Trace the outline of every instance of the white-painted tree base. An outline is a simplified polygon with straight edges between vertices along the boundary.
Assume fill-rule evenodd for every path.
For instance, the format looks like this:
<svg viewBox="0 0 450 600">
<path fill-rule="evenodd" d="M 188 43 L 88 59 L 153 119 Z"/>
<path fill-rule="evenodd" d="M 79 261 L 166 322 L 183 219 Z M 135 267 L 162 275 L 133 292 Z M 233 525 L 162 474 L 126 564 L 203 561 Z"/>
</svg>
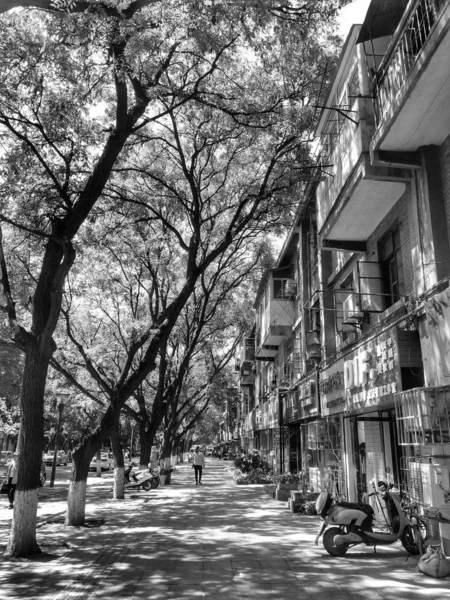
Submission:
<svg viewBox="0 0 450 600">
<path fill-rule="evenodd" d="M 85 520 L 86 498 L 86 489 L 87 485 L 86 481 L 77 481 L 75 482 L 71 481 L 69 485 L 69 490 L 67 502 L 67 510 L 65 520 L 65 526 L 80 526 L 84 524 Z"/>
<path fill-rule="evenodd" d="M 113 499 L 124 499 L 124 467 L 117 468 L 117 466 L 114 470 L 114 476 L 113 495 Z"/>
<path fill-rule="evenodd" d="M 24 557 L 40 552 L 36 537 L 36 524 L 38 497 L 38 489 L 23 491 L 16 490 L 14 502 L 14 510 L 9 540 L 6 554 L 11 556 Z"/>
</svg>

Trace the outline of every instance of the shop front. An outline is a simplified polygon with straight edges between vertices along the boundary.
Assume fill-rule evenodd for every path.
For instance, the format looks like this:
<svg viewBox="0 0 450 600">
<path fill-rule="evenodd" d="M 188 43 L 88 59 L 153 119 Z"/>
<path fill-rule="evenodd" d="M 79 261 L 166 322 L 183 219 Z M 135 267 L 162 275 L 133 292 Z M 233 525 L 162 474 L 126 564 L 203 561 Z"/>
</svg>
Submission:
<svg viewBox="0 0 450 600">
<path fill-rule="evenodd" d="M 320 467 L 320 457 L 318 449 L 317 434 L 317 430 L 319 415 L 319 401 L 317 372 L 315 371 L 299 382 L 297 387 L 298 393 L 298 400 L 297 402 L 300 427 L 300 442 L 302 471 L 304 475 L 304 482 L 316 490 L 322 489 L 322 473 Z"/>
<path fill-rule="evenodd" d="M 324 486 L 333 496 L 348 497 L 347 465 L 346 460 L 344 432 L 344 411 L 346 401 L 344 383 L 344 360 L 339 360 L 329 367 L 321 371 L 319 384 L 321 412 L 321 418 L 318 422 L 317 434 L 319 455 L 319 464 L 321 468 Z"/>
<path fill-rule="evenodd" d="M 392 328 L 360 345 L 357 349 L 345 356 L 343 366 L 345 398 L 345 429 L 346 451 L 348 466 L 348 495 L 350 500 L 363 501 L 372 490 L 372 483 L 381 480 L 398 483 L 400 479 L 400 449 L 397 439 L 395 406 L 394 404 L 395 394 L 401 390 L 402 381 L 397 330 Z"/>
<path fill-rule="evenodd" d="M 274 394 L 266 402 L 260 405 L 255 409 L 254 434 L 252 449 L 257 450 L 263 460 L 267 462 L 271 468 L 275 467 L 275 460 L 274 455 L 276 452 L 277 439 L 275 433 L 277 428 L 278 414 L 276 397 Z"/>
<path fill-rule="evenodd" d="M 284 415 L 283 420 L 286 432 L 285 434 L 286 440 L 285 446 L 286 450 L 285 462 L 287 470 L 291 473 L 299 473 L 301 469 L 300 425 L 299 422 L 299 394 L 297 389 L 293 389 L 286 393 L 284 397 L 283 408 Z"/>
</svg>

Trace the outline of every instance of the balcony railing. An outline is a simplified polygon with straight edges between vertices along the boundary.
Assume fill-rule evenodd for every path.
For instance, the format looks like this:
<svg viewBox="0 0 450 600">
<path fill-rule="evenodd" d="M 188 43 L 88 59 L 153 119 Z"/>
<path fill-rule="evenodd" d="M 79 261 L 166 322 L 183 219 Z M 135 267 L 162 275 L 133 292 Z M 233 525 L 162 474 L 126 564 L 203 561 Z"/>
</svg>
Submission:
<svg viewBox="0 0 450 600">
<path fill-rule="evenodd" d="M 382 121 L 394 98 L 398 97 L 406 83 L 408 75 L 413 68 L 422 50 L 431 36 L 438 17 L 448 0 L 416 0 L 411 6 L 410 10 L 406 12 L 398 28 L 398 37 L 393 43 L 380 65 L 374 80 L 375 102 L 375 114 L 377 125 Z"/>
</svg>

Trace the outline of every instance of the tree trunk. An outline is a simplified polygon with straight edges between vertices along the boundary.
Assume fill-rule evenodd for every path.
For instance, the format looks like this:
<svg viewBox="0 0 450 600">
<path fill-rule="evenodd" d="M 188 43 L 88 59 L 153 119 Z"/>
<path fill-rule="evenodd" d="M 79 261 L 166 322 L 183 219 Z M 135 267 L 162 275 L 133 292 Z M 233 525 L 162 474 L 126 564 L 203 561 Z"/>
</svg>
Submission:
<svg viewBox="0 0 450 600">
<path fill-rule="evenodd" d="M 71 480 L 70 480 L 65 521 L 65 526 L 80 526 L 84 524 L 85 520 L 86 492 L 90 461 L 82 453 L 78 453 L 78 448 L 73 455 L 73 466 Z M 93 451 L 92 457 L 96 454 Z"/>
<path fill-rule="evenodd" d="M 144 424 L 139 424 L 140 448 L 140 469 L 147 469 L 150 462 L 151 452 L 153 441 L 154 435 L 150 427 L 147 432 Z"/>
<path fill-rule="evenodd" d="M 166 429 L 164 437 L 164 445 L 162 453 L 160 459 L 162 462 L 163 466 L 167 468 L 171 465 L 171 458 L 173 446 L 173 438 L 169 429 Z"/>
<path fill-rule="evenodd" d="M 71 480 L 69 484 L 69 489 L 67 501 L 67 507 L 65 519 L 65 526 L 80 526 L 84 524 L 85 520 L 86 497 L 87 479 L 87 475 L 85 480 Z"/>
<path fill-rule="evenodd" d="M 18 478 L 14 503 L 14 511 L 8 546 L 6 552 L 9 556 L 24 557 L 40 552 L 36 537 L 36 521 L 40 472 L 44 439 L 43 400 L 51 350 L 43 353 L 38 340 L 34 340 L 29 343 L 26 355 L 21 396 L 21 413 L 18 468 Z"/>
<path fill-rule="evenodd" d="M 110 406 L 103 417 L 102 421 L 92 435 L 84 439 L 81 444 L 77 447 L 73 453 L 73 467 L 69 489 L 67 510 L 65 522 L 65 526 L 80 526 L 84 524 L 85 516 L 86 492 L 86 484 L 91 460 L 102 446 L 102 443 L 112 436 L 114 429 L 117 425 L 119 411 L 115 410 Z"/>
<path fill-rule="evenodd" d="M 119 426 L 117 425 L 113 430 L 111 434 L 111 443 L 114 456 L 114 474 L 113 495 L 113 499 L 124 499 L 124 460 L 123 449 L 120 440 Z"/>
</svg>

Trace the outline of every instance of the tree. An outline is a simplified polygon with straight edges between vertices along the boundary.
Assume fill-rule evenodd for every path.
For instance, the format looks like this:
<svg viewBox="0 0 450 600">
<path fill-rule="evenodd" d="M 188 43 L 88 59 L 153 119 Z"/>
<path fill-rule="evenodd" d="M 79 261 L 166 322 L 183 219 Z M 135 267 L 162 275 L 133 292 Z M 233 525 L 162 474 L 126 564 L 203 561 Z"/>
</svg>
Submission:
<svg viewBox="0 0 450 600">
<path fill-rule="evenodd" d="M 110 405 L 106 385 L 112 388 L 122 373 L 123 365 L 129 363 L 133 337 L 137 331 L 146 330 L 148 321 L 154 322 L 158 311 L 167 304 L 167 298 L 175 293 L 179 283 L 178 264 L 182 259 L 165 237 L 160 247 L 154 240 L 150 247 L 147 242 L 148 236 L 132 236 L 132 230 L 128 227 L 121 238 L 116 227 L 111 227 L 112 234 L 109 239 L 97 220 L 97 236 L 100 243 L 94 245 L 97 262 L 87 280 L 84 260 L 91 264 L 91 252 L 86 252 L 71 276 L 67 294 L 68 310 L 64 309 L 68 342 L 61 337 L 59 344 L 62 348 L 52 358 L 51 364 L 61 374 L 83 395 L 94 399 L 99 410 L 97 419 L 101 421 Z M 123 409 L 139 426 L 140 448 L 142 469 L 148 464 L 154 437 L 167 414 L 167 409 L 173 407 L 182 389 L 186 387 L 186 374 L 193 359 L 199 364 L 199 353 L 207 367 L 200 387 L 205 391 L 229 360 L 233 349 L 222 350 L 229 331 L 229 337 L 236 338 L 240 330 L 248 324 L 248 293 L 244 294 L 246 279 L 258 264 L 264 248 L 259 242 L 251 253 L 251 243 L 240 247 L 234 244 L 233 253 L 228 253 L 215 260 L 212 271 L 202 274 L 189 301 L 185 306 L 166 344 L 159 349 L 158 368 L 138 386 Z M 141 366 L 142 354 L 138 353 L 129 371 Z M 122 492 L 118 491 L 122 473 L 116 474 L 116 496 L 121 498 Z M 74 452 L 75 472 L 78 468 L 79 453 Z M 84 448 L 88 448 L 91 437 L 85 436 Z M 153 239 L 159 239 L 153 222 Z M 172 427 L 177 423 L 172 409 Z M 222 360 L 215 361 L 214 355 L 222 355 Z M 241 298 L 235 297 L 239 287 Z M 106 221 L 111 224 L 109 215 Z"/>
<path fill-rule="evenodd" d="M 133 341 L 130 360 L 112 389 L 101 376 L 97 382 L 107 388 L 112 402 L 87 450 L 80 449 L 80 468 L 71 482 L 71 506 L 77 506 L 86 491 L 82 482 L 91 459 L 101 441 L 113 431 L 123 404 L 156 367 L 159 348 L 165 343 L 198 279 L 256 220 L 272 218 L 272 198 L 287 191 L 288 157 L 301 149 L 302 135 L 312 115 L 294 124 L 283 119 L 286 99 L 294 103 L 300 96 L 280 75 L 269 80 L 275 65 L 258 61 L 272 42 L 275 52 L 283 52 L 283 40 L 294 35 L 305 48 L 308 32 L 330 13 L 330 2 L 309 2 L 292 11 L 288 4 L 276 9 L 273 2 L 248 3 L 168 2 L 31 2 L 3 2 L 2 11 L 19 7 L 35 7 L 47 10 L 10 12 L 0 22 L 2 48 L 0 122 L 4 150 L 2 157 L 0 266 L 12 338 L 25 355 L 21 403 L 21 452 L 15 506 L 8 553 L 22 557 L 38 551 L 35 530 L 40 457 L 36 450 L 43 438 L 43 403 L 49 363 L 56 347 L 53 337 L 61 309 L 64 285 L 74 263 L 86 220 L 93 224 L 115 186 L 108 185 L 122 153 L 130 154 L 140 137 L 150 149 L 157 149 L 156 122 L 162 131 L 170 121 L 174 137 L 180 116 L 191 103 L 227 116 L 241 126 L 268 135 L 259 170 L 221 222 L 222 234 L 206 249 L 198 236 L 199 221 L 193 218 L 191 236 L 187 238 L 184 281 L 177 295 L 149 328 Z M 21 260 L 28 271 L 29 294 L 25 297 L 14 279 L 13 254 L 18 255 L 20 240 Z M 251 70 L 240 53 L 244 48 L 255 61 Z M 130 374 L 131 363 L 145 346 L 139 366 Z M 191 200 L 189 218 L 196 217 L 198 212 Z M 104 107 L 103 118 L 96 120 L 95 114 Z M 305 29 L 300 30 L 294 19 L 301 19 Z M 239 79 L 245 79 L 245 88 L 240 88 Z M 184 112 L 184 127 L 190 116 Z"/>
</svg>

